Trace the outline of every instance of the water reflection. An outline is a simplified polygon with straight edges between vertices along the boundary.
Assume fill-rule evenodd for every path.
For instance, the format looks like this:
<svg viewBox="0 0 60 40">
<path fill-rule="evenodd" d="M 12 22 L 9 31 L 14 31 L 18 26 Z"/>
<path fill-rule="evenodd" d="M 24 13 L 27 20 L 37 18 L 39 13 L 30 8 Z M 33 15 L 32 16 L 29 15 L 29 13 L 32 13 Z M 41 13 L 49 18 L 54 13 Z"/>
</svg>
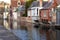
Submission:
<svg viewBox="0 0 60 40">
<path fill-rule="evenodd" d="M 13 33 L 22 40 L 28 40 L 28 32 L 25 30 L 13 30 Z"/>
<path fill-rule="evenodd" d="M 13 20 L 12 23 L 13 29 L 11 29 L 11 21 L 9 22 L 8 20 L 4 20 L 4 27 L 12 32 L 18 37 L 23 40 L 28 40 L 28 32 L 24 29 L 20 29 L 20 26 L 17 21 Z"/>
<path fill-rule="evenodd" d="M 7 21 L 9 20 L 4 20 L 4 25 L 6 28 L 7 29 L 12 31 L 10 32 L 12 32 L 18 37 L 22 40 L 29 40 L 30 36 L 29 35 L 31 34 L 31 39 L 34 40 L 46 40 L 46 34 L 42 35 L 40 34 L 39 29 L 37 29 L 31 26 L 32 28 L 31 32 L 27 30 L 23 28 L 21 30 L 19 22 L 15 20 L 12 21 L 12 24 L 13 29 L 12 30 L 10 26 L 11 22 Z M 28 33 L 30 32 L 30 34 Z"/>
<path fill-rule="evenodd" d="M 40 40 L 40 37 L 39 30 L 35 28 L 33 28 L 32 31 L 33 40 Z"/>
<path fill-rule="evenodd" d="M 7 20 L 3 20 L 4 23 L 3 24 L 6 29 L 10 30 L 9 22 Z"/>
<path fill-rule="evenodd" d="M 17 21 L 13 21 L 13 29 L 17 29 Z"/>
</svg>

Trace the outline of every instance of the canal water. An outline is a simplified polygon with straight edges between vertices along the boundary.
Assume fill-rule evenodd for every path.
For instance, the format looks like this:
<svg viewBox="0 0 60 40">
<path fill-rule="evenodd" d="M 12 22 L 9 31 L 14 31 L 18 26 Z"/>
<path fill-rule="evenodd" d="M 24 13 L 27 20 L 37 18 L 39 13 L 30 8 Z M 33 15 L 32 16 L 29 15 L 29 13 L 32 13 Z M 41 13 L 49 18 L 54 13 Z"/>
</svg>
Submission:
<svg viewBox="0 0 60 40">
<path fill-rule="evenodd" d="M 32 28 L 31 31 L 28 30 L 26 28 L 21 28 L 19 20 L 18 22 L 16 20 L 13 20 L 14 21 L 2 20 L 2 19 L 0 19 L 0 25 L 4 24 L 3 25 L 8 30 L 15 34 L 18 38 L 20 38 L 20 40 L 47 40 L 47 36 L 46 36 L 48 33 L 46 34 L 46 32 L 44 31 L 41 32 L 40 29 L 34 27 L 34 23 L 33 26 L 31 26 Z M 51 40 L 57 40 L 55 39 L 56 38 L 56 36 L 55 36 L 56 34 L 55 34 L 56 32 L 53 31 L 53 33 L 52 34 L 50 34 L 52 39 Z M 57 34 L 60 33 L 60 32 L 57 31 Z M 48 36 L 49 37 L 49 35 Z M 52 35 L 54 35 L 52 36 Z M 53 37 L 54 36 L 54 38 Z M 2 23 L 3 22 L 3 23 Z M 19 23 L 19 24 L 18 23 Z M 58 37 L 57 37 L 58 38 Z M 49 39 L 48 39 L 49 40 Z"/>
<path fill-rule="evenodd" d="M 31 32 L 30 33 L 29 35 L 29 31 L 24 28 L 21 29 L 20 26 L 21 25 L 16 23 L 18 22 L 14 20 L 15 21 L 12 21 L 12 25 L 10 24 L 11 22 L 7 21 L 9 20 L 4 20 L 4 27 L 15 34 L 19 39 L 20 37 L 20 40 L 31 40 L 29 39 L 34 40 L 46 40 L 46 34 L 44 33 L 45 34 L 40 34 L 40 33 L 39 29 L 35 28 L 31 26 L 32 28 Z M 11 26 L 14 28 L 9 27 Z M 30 35 L 32 36 L 29 36 Z"/>
</svg>

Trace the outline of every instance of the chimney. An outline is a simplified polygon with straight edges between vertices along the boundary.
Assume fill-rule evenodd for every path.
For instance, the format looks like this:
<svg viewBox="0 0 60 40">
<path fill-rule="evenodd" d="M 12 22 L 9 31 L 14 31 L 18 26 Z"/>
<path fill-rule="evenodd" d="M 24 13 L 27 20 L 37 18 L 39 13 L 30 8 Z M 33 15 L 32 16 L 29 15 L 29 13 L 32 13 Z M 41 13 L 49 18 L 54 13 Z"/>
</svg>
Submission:
<svg viewBox="0 0 60 40">
<path fill-rule="evenodd" d="M 40 6 L 41 8 L 43 4 L 43 0 L 40 0 Z"/>
</svg>

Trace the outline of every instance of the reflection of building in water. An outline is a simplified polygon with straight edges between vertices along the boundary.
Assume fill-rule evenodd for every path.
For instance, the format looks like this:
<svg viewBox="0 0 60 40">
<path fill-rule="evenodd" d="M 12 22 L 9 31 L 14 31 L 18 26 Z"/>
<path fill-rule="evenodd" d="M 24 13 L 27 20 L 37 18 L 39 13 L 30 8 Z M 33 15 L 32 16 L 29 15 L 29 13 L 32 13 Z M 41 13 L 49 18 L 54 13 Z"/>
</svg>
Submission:
<svg viewBox="0 0 60 40">
<path fill-rule="evenodd" d="M 4 25 L 9 31 L 12 26 L 13 28 L 12 29 L 14 30 L 12 30 L 14 34 L 20 38 L 26 40 L 24 39 L 28 40 L 30 38 L 27 38 L 31 36 L 32 39 L 35 40 L 40 40 L 40 38 L 39 29 L 37 29 L 29 25 L 28 24 L 29 29 L 28 27 L 29 30 L 27 32 L 27 30 L 23 28 L 21 29 L 22 28 L 18 29 L 17 26 L 18 25 L 16 20 L 15 22 L 14 20 L 10 22 L 13 22 L 11 23 L 11 27 L 8 26 L 10 26 L 8 21 L 6 20 L 4 20 Z M 43 35 L 41 35 L 41 39 L 44 40 L 45 40 L 45 34 Z M 29 26 L 30 26 L 30 27 L 29 28 Z M 30 36 L 28 36 L 28 35 L 29 35 Z M 22 36 L 22 37 L 21 38 L 21 36 Z"/>
<path fill-rule="evenodd" d="M 17 29 L 17 21 L 13 21 L 13 29 Z"/>
<path fill-rule="evenodd" d="M 44 30 L 40 30 L 40 39 L 43 40 L 47 40 L 46 37 L 46 32 Z"/>
<path fill-rule="evenodd" d="M 13 23 L 11 19 L 10 22 L 10 29 L 13 29 Z"/>
<path fill-rule="evenodd" d="M 11 5 L 2 1 L 0 1 L 0 19 L 1 19 L 5 18 L 4 17 L 5 5 L 8 9 L 9 7 L 9 5 Z M 0 22 L 1 23 L 3 24 L 3 20 Z M 6 15 L 5 14 L 5 16 L 6 16 Z"/>
<path fill-rule="evenodd" d="M 3 7 L 1 8 L 0 9 L 2 9 L 1 12 L 3 12 L 3 16 L 5 17 L 2 18 L 7 18 L 9 12 L 10 4 L 3 2 L 2 1 L 0 7 Z"/>
<path fill-rule="evenodd" d="M 5 28 L 9 30 L 10 30 L 9 22 L 6 20 L 4 20 L 4 24 L 3 22 Z"/>
<path fill-rule="evenodd" d="M 13 20 L 16 20 L 17 22 L 17 12 L 13 12 Z"/>
<path fill-rule="evenodd" d="M 8 20 L 4 20 L 4 22 L 3 23 L 5 28 L 9 30 L 13 29 L 17 29 L 17 21 L 11 21 L 10 24 Z"/>
<path fill-rule="evenodd" d="M 32 36 L 33 40 L 40 40 L 41 38 L 40 37 L 39 30 L 35 28 L 33 28 L 32 31 Z"/>
</svg>

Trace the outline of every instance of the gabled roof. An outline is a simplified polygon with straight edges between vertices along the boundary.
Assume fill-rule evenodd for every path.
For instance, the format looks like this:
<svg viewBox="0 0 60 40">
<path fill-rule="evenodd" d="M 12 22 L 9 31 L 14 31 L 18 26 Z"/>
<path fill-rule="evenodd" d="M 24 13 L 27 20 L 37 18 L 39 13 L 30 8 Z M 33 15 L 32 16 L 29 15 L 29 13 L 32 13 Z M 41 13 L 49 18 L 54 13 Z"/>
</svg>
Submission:
<svg viewBox="0 0 60 40">
<path fill-rule="evenodd" d="M 32 7 L 36 7 L 40 6 L 40 5 L 39 1 L 36 1 L 32 2 L 31 8 Z"/>
<path fill-rule="evenodd" d="M 41 9 L 47 9 L 52 8 L 54 4 L 53 3 L 55 2 L 52 1 L 50 2 L 44 2 L 43 4 L 43 8 Z M 27 9 L 31 9 L 33 7 L 40 7 L 40 5 L 39 1 L 34 1 L 30 7 Z"/>
<path fill-rule="evenodd" d="M 43 8 L 48 2 L 43 2 L 43 6 L 42 4 Z"/>
<path fill-rule="evenodd" d="M 51 5 L 52 7 L 53 2 L 43 2 L 43 8 L 41 9 L 46 9 L 50 7 Z M 33 7 L 40 7 L 40 5 L 39 1 L 36 1 L 32 2 L 31 6 L 27 9 L 31 9 Z"/>
<path fill-rule="evenodd" d="M 48 2 L 43 8 L 43 9 L 47 9 L 51 7 L 53 4 L 53 2 Z"/>
<path fill-rule="evenodd" d="M 39 1 L 36 1 L 32 2 L 31 6 L 27 9 L 31 9 L 33 7 L 39 7 L 40 5 Z"/>
<path fill-rule="evenodd" d="M 60 5 L 60 0 L 55 0 L 53 1 L 52 1 L 45 5 L 47 6 L 44 6 L 44 9 L 49 8 L 54 8 L 58 6 L 56 5 Z"/>
</svg>

